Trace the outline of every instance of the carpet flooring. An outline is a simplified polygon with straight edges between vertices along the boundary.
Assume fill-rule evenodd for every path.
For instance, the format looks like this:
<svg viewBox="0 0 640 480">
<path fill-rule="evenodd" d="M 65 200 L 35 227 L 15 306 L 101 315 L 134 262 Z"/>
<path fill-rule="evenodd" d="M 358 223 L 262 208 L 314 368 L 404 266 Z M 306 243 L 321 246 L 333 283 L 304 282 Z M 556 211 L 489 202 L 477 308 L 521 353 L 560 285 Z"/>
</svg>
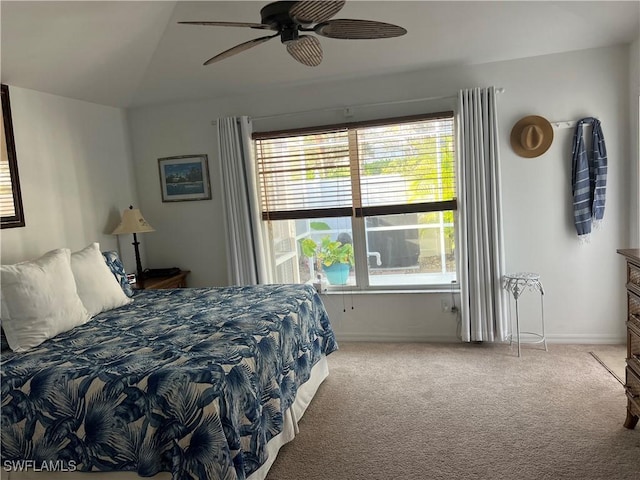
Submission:
<svg viewBox="0 0 640 480">
<path fill-rule="evenodd" d="M 625 430 L 626 401 L 623 386 L 589 353 L 594 346 L 550 345 L 549 352 L 526 347 L 520 359 L 506 345 L 353 343 L 341 343 L 341 349 L 328 357 L 330 373 L 300 422 L 300 431 L 294 442 L 284 445 L 266 480 L 408 480 L 439 479 L 534 480 L 549 479 L 614 480 L 640 480 L 640 429 Z"/>
<path fill-rule="evenodd" d="M 597 359 L 603 366 L 606 369 L 622 384 L 624 384 L 625 376 L 627 349 L 626 345 L 598 345 L 589 353 Z"/>
</svg>

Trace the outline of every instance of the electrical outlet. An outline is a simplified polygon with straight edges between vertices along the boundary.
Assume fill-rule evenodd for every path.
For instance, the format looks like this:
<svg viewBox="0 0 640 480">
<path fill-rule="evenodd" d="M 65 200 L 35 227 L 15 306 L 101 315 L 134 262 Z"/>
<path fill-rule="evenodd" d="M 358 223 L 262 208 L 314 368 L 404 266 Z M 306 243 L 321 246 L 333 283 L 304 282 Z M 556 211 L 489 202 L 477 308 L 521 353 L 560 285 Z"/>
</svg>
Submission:
<svg viewBox="0 0 640 480">
<path fill-rule="evenodd" d="M 447 313 L 451 311 L 451 306 L 449 302 L 449 301 L 443 299 L 442 301 L 441 299 L 441 307 L 443 312 L 447 312 Z"/>
</svg>

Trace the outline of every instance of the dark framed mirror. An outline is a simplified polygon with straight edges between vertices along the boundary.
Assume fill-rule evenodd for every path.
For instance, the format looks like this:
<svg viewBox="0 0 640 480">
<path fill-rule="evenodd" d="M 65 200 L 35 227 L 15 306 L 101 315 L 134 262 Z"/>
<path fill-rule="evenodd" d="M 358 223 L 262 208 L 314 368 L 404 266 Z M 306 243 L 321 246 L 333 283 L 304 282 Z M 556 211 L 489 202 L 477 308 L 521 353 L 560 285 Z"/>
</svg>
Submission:
<svg viewBox="0 0 640 480">
<path fill-rule="evenodd" d="M 0 162 L 0 228 L 8 228 L 21 227 L 25 225 L 24 215 L 19 180 L 14 136 L 9 94 L 9 89 L 7 85 L 0 85 L 2 115 L 3 119 L 2 126 L 2 152 Z"/>
</svg>

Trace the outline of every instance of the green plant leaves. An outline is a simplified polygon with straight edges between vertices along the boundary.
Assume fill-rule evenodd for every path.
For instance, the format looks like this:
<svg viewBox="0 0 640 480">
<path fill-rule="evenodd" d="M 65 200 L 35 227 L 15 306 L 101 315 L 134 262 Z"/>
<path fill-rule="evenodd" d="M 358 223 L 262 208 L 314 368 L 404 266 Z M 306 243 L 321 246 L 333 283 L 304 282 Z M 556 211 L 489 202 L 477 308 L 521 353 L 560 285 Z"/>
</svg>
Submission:
<svg viewBox="0 0 640 480">
<path fill-rule="evenodd" d="M 326 222 L 314 221 L 310 223 L 310 228 L 314 230 L 321 230 L 319 231 L 326 230 L 330 230 L 331 228 Z"/>
<path fill-rule="evenodd" d="M 344 263 L 353 266 L 355 265 L 353 245 L 348 243 L 344 244 L 338 241 L 333 241 L 328 234 L 321 239 L 320 245 L 310 238 L 306 238 L 300 241 L 301 248 L 304 255 L 310 258 L 316 256 L 319 262 L 325 266 L 329 266 L 335 263 Z"/>
</svg>

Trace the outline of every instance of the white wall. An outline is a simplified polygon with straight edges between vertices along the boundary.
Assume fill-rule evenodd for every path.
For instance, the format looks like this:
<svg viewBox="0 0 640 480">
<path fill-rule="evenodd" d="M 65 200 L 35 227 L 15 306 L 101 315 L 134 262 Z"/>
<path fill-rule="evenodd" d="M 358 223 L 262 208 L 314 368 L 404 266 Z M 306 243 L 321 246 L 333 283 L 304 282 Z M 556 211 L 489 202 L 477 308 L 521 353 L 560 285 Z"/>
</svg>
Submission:
<svg viewBox="0 0 640 480">
<path fill-rule="evenodd" d="M 189 286 L 221 286 L 227 283 L 226 257 L 219 164 L 216 151 L 216 131 L 211 122 L 214 117 L 210 109 L 196 103 L 154 108 L 148 113 L 141 111 L 130 114 L 133 147 L 137 185 L 142 212 L 157 231 L 144 237 L 148 268 L 178 267 L 191 271 L 188 281 Z M 212 196 L 211 200 L 162 203 L 158 164 L 159 158 L 189 154 L 208 154 Z"/>
<path fill-rule="evenodd" d="M 529 270 L 541 273 L 545 288 L 547 335 L 557 341 L 616 342 L 624 338 L 623 262 L 615 250 L 627 245 L 630 233 L 629 206 L 631 162 L 629 152 L 629 47 L 624 46 L 475 66 L 454 67 L 358 80 L 293 87 L 238 98 L 216 99 L 136 109 L 129 112 L 134 157 L 141 207 L 153 217 L 159 231 L 147 240 L 149 264 L 176 265 L 193 270 L 191 285 L 225 285 L 226 276 L 216 136 L 211 121 L 222 116 L 242 114 L 257 117 L 274 114 L 456 94 L 459 88 L 494 85 L 507 89 L 499 100 L 507 269 L 511 271 Z M 557 130 L 554 144 L 544 156 L 532 160 L 515 156 L 508 143 L 510 129 L 518 118 L 535 113 L 554 121 L 571 120 L 594 115 L 602 121 L 610 161 L 607 207 L 602 231 L 594 233 L 590 244 L 580 245 L 572 225 L 570 174 L 571 130 Z M 440 312 L 440 300 L 452 298 L 448 292 L 437 294 L 332 295 L 324 297 L 339 338 L 422 339 L 455 339 L 456 317 Z M 194 153 L 208 153 L 215 197 L 211 201 L 161 204 L 156 158 Z M 455 106 L 455 99 L 369 108 L 355 108 L 352 120 L 444 110 Z M 345 121 L 340 112 L 322 112 L 255 121 L 254 130 L 267 130 Z M 529 304 L 523 296 L 523 319 L 539 314 L 537 299 L 531 296 Z"/>
<path fill-rule="evenodd" d="M 631 184 L 631 204 L 630 213 L 631 233 L 629 246 L 640 247 L 640 35 L 630 47 L 629 52 L 630 66 L 629 70 L 630 120 L 630 148 L 632 167 L 630 178 Z"/>
<path fill-rule="evenodd" d="M 118 224 L 122 210 L 136 201 L 135 186 L 126 118 L 123 110 L 70 99 L 21 88 L 9 86 L 17 158 L 26 225 L 21 228 L 3 229 L 0 234 L 2 263 L 7 264 L 34 258 L 52 249 L 66 247 L 77 250 L 96 240 L 104 250 L 117 248 L 117 238 L 109 234 Z M 123 239 L 123 257 L 128 268 L 134 266 L 131 240 Z"/>
</svg>

